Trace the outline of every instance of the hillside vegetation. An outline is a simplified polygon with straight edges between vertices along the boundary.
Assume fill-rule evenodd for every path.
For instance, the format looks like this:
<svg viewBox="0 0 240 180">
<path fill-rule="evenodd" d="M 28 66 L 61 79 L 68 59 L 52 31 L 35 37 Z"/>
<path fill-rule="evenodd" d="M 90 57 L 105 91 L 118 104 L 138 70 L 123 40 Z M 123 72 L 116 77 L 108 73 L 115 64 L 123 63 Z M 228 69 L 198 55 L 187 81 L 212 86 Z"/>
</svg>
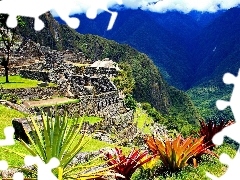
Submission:
<svg viewBox="0 0 240 180">
<path fill-rule="evenodd" d="M 119 63 L 125 62 L 130 65 L 135 84 L 133 91 L 133 97 L 140 102 L 149 102 L 165 116 L 177 115 L 182 120 L 196 125 L 200 117 L 190 99 L 184 92 L 180 91 L 173 87 L 170 87 L 163 78 L 158 69 L 147 55 L 139 52 L 128 45 L 118 43 L 95 35 L 87 34 L 86 35 L 80 34 L 65 25 L 60 25 L 55 21 L 51 15 L 47 13 L 41 17 L 45 23 L 46 27 L 40 32 L 35 32 L 31 24 L 31 20 L 25 19 L 28 22 L 24 29 L 20 29 L 21 35 L 26 38 L 29 38 L 43 45 L 51 47 L 51 48 L 60 50 L 65 49 L 70 49 L 83 52 L 87 58 L 95 60 L 105 58 L 109 58 Z"/>
</svg>

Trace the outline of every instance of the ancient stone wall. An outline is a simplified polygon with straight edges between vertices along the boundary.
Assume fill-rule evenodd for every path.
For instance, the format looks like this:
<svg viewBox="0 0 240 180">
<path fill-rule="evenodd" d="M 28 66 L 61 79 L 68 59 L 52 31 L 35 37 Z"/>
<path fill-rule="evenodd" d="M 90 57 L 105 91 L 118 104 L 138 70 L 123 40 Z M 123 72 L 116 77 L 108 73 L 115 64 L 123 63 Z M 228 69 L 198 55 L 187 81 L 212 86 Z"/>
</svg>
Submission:
<svg viewBox="0 0 240 180">
<path fill-rule="evenodd" d="M 85 122 L 83 125 L 87 132 L 92 133 L 97 130 L 99 130 L 103 131 L 107 133 L 114 133 L 122 131 L 129 128 L 130 126 L 133 127 L 133 129 L 128 130 L 130 134 L 134 134 L 133 131 L 135 132 L 138 129 L 134 129 L 134 127 L 136 127 L 133 123 L 133 111 L 131 110 L 123 114 L 111 117 L 110 116 L 99 122 L 94 124 L 90 124 L 89 122 Z"/>
<path fill-rule="evenodd" d="M 87 75 L 94 76 L 103 76 L 112 77 L 116 76 L 118 72 L 117 71 L 115 68 L 110 68 L 98 67 L 100 68 L 94 67 L 85 67 L 84 71 L 83 73 Z"/>
<path fill-rule="evenodd" d="M 72 76 L 68 78 L 68 82 L 70 82 L 71 89 L 69 90 L 74 94 L 79 96 L 83 95 L 94 94 L 99 94 L 108 92 L 117 91 L 117 89 L 113 83 L 106 77 L 105 76 L 99 77 L 83 75 L 85 76 L 73 75 Z"/>
<path fill-rule="evenodd" d="M 35 87 L 33 88 L 26 88 L 8 89 L 0 89 L 0 93 L 7 94 L 13 94 L 17 96 L 21 99 L 29 100 L 40 99 L 46 99 L 51 97 L 52 96 L 57 95 L 59 96 L 64 95 L 60 93 L 58 87 Z"/>
<path fill-rule="evenodd" d="M 69 86 L 69 91 L 76 97 L 78 97 L 84 95 L 88 95 L 99 94 L 107 92 L 117 91 L 117 89 L 113 83 L 106 77 L 105 76 L 99 77 L 83 75 L 73 75 L 69 74 L 63 69 L 61 69 L 57 68 L 57 69 L 53 71 L 49 71 L 27 70 L 20 70 L 19 73 L 21 77 L 30 79 L 34 79 L 40 81 L 49 82 L 53 82 L 55 83 L 64 90 L 64 88 L 66 93 L 67 89 L 68 84 Z"/>
<path fill-rule="evenodd" d="M 22 66 L 18 66 L 10 67 L 9 70 L 9 75 L 18 75 L 20 71 L 20 70 L 25 69 L 29 69 L 29 65 L 24 65 Z M 5 76 L 5 69 L 4 68 L 0 68 L 0 76 Z"/>
<path fill-rule="evenodd" d="M 46 82 L 50 82 L 49 73 L 50 72 L 45 71 L 29 70 L 21 70 L 20 69 L 19 74 L 21 77 L 30 79 L 35 80 Z"/>
<path fill-rule="evenodd" d="M 83 64 L 91 63 L 91 61 L 87 59 L 83 53 L 81 52 L 74 52 L 69 50 L 65 50 L 67 51 L 64 51 L 64 60 L 69 61 L 74 63 L 78 63 Z"/>
<path fill-rule="evenodd" d="M 112 112 L 115 112 L 115 116 L 122 112 L 121 108 L 125 109 L 122 100 L 119 100 L 119 98 L 117 94 L 117 92 L 107 92 L 109 93 L 105 93 L 97 95 L 98 96 L 88 95 L 79 97 L 79 102 L 75 103 L 64 104 L 58 105 L 58 109 L 61 111 L 65 110 L 68 112 L 69 116 L 82 115 L 89 115 L 94 116 L 105 117 L 107 113 L 112 115 L 111 111 Z M 54 106 L 51 106 L 47 107 L 42 107 L 42 110 L 46 112 L 50 112 L 54 111 L 55 107 Z M 29 110 L 33 113 L 40 110 L 40 108 L 32 108 Z M 116 109 L 119 109 L 119 111 L 117 110 Z M 108 109 L 105 108 L 108 107 Z"/>
</svg>

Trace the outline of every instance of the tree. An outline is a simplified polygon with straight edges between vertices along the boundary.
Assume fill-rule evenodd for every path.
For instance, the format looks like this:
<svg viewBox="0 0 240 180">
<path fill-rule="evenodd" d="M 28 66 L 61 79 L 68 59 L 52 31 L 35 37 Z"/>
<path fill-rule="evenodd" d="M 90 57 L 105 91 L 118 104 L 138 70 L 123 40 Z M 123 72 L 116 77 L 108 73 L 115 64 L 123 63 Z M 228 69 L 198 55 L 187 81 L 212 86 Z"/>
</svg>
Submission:
<svg viewBox="0 0 240 180">
<path fill-rule="evenodd" d="M 0 54 L 1 64 L 4 67 L 5 71 L 6 83 L 9 83 L 8 75 L 9 67 L 9 63 L 11 51 L 12 48 L 18 38 L 17 33 L 17 28 L 9 28 L 6 23 L 8 18 L 8 15 L 4 14 L 0 14 L 0 42 L 4 43 L 3 44 L 3 48 L 4 51 L 5 52 Z M 20 17 L 17 17 L 18 23 L 18 24 L 20 27 L 24 26 L 25 23 L 24 22 Z"/>
<path fill-rule="evenodd" d="M 126 107 L 130 108 L 130 109 L 135 111 L 137 106 L 137 102 L 136 101 L 132 96 L 131 94 L 127 94 L 124 100 L 124 102 L 126 106 Z"/>
<path fill-rule="evenodd" d="M 116 76 L 113 80 L 114 85 L 115 84 L 119 91 L 126 95 L 127 94 L 131 94 L 135 86 L 135 81 L 132 73 L 132 69 L 130 65 L 128 63 L 122 62 L 124 63 L 119 63 L 119 66 L 121 70 L 118 73 L 117 78 Z"/>
</svg>

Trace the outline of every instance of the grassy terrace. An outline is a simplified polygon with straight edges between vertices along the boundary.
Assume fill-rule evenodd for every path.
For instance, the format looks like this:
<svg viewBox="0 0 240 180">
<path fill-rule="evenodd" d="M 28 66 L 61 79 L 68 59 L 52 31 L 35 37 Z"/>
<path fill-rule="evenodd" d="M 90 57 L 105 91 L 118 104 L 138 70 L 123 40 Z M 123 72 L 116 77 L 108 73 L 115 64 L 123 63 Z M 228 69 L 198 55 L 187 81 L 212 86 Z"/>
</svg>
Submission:
<svg viewBox="0 0 240 180">
<path fill-rule="evenodd" d="M 139 108 L 137 108 L 135 113 L 134 114 L 134 121 L 138 123 L 137 124 L 138 128 L 142 130 L 145 134 L 149 134 L 151 133 L 150 126 L 146 126 L 147 124 L 150 125 L 152 122 L 153 124 L 153 119 L 150 117 L 148 115 L 143 109 Z"/>
<path fill-rule="evenodd" d="M 9 76 L 9 79 L 10 83 L 5 83 L 5 78 L 4 76 L 0 76 L 0 87 L 4 87 L 2 88 L 7 89 L 24 88 L 28 88 L 37 87 L 39 86 L 37 84 L 41 81 L 34 80 L 23 78 L 17 75 L 15 76 Z M 49 83 L 49 86 L 56 86 L 52 83 Z"/>
</svg>

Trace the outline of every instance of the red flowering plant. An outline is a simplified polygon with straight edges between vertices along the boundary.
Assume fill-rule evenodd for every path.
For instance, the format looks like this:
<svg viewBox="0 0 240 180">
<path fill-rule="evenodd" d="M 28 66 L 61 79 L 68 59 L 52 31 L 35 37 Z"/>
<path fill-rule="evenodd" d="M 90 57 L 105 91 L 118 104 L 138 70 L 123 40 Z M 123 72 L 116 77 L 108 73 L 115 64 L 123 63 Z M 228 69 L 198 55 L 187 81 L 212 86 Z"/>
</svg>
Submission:
<svg viewBox="0 0 240 180">
<path fill-rule="evenodd" d="M 148 151 L 147 150 L 143 151 L 141 151 L 137 149 L 133 149 L 128 156 L 125 156 L 122 151 L 121 149 L 117 148 L 113 149 L 112 149 L 103 153 L 106 161 L 109 166 L 113 166 L 113 170 L 118 173 L 122 175 L 123 176 L 116 177 L 117 180 L 130 180 L 131 177 L 134 172 L 140 167 L 151 160 L 153 157 L 153 155 L 149 155 Z"/>
<path fill-rule="evenodd" d="M 215 146 L 215 145 L 212 141 L 213 136 L 217 133 L 219 132 L 224 128 L 234 123 L 234 121 L 230 120 L 228 121 L 222 120 L 219 122 L 211 120 L 211 121 L 206 122 L 202 120 L 200 122 L 200 129 L 198 133 L 198 134 L 200 137 L 204 136 L 204 138 L 203 140 L 205 144 L 208 148 L 208 149 L 213 150 L 213 149 Z"/>
</svg>

